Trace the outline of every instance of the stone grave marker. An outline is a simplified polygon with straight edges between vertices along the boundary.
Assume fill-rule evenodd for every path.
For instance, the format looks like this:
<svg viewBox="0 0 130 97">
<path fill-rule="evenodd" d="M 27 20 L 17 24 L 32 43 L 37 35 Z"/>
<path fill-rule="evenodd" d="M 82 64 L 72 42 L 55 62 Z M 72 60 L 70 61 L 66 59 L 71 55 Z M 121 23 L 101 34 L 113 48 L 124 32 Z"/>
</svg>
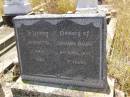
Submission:
<svg viewBox="0 0 130 97">
<path fill-rule="evenodd" d="M 4 15 L 8 16 L 17 15 L 21 15 L 26 14 L 32 11 L 31 4 L 26 0 L 4 0 L 4 7 L 3 5 L 4 9 Z"/>
<path fill-rule="evenodd" d="M 98 2 L 98 0 L 78 0 L 77 4 L 77 8 L 97 8 Z"/>
<path fill-rule="evenodd" d="M 77 10 L 76 8 L 78 14 L 79 13 L 89 13 L 87 14 L 97 13 L 98 11 L 98 0 L 77 0 Z"/>
<path fill-rule="evenodd" d="M 43 14 L 45 15 L 25 16 L 19 16 L 14 19 L 15 30 L 16 34 L 17 42 L 17 48 L 19 57 L 19 61 L 22 68 L 22 81 L 35 84 L 40 83 L 43 85 L 65 88 L 77 89 L 79 90 L 96 91 L 101 92 L 107 90 L 107 82 L 106 49 L 106 34 L 107 36 L 106 27 L 106 20 L 104 16 L 98 14 L 88 15 L 73 14 L 61 15 Z"/>
</svg>

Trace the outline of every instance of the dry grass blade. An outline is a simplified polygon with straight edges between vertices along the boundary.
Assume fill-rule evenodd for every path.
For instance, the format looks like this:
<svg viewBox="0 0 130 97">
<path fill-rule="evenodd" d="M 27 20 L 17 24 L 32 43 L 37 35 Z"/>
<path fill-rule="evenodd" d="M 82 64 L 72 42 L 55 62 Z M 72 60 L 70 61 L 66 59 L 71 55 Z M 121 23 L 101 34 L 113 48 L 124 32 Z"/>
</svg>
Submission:
<svg viewBox="0 0 130 97">
<path fill-rule="evenodd" d="M 112 50 L 112 54 L 110 60 L 109 70 L 109 74 L 115 77 L 116 78 L 117 78 L 119 86 L 118 88 L 119 88 L 124 91 L 128 93 L 129 91 L 130 93 L 130 5 L 129 7 L 130 3 L 130 0 L 108 0 L 114 3 L 113 4 L 113 5 L 116 9 L 118 13 L 117 15 L 117 19 L 116 34 L 114 38 L 113 46 Z"/>
<path fill-rule="evenodd" d="M 3 13 L 3 0 L 1 0 L 0 3 L 0 17 Z"/>
</svg>

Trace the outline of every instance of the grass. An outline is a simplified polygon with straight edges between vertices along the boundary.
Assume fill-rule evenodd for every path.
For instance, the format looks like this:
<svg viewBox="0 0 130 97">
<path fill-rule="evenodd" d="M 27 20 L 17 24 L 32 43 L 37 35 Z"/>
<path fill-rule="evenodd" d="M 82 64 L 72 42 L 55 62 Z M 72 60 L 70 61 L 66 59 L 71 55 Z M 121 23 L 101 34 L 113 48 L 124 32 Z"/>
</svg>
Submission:
<svg viewBox="0 0 130 97">
<path fill-rule="evenodd" d="M 33 8 L 39 5 L 45 1 L 43 0 L 29 0 L 29 1 L 31 4 Z"/>
<path fill-rule="evenodd" d="M 3 13 L 3 0 L 1 0 L 0 3 L 0 17 Z"/>
<path fill-rule="evenodd" d="M 76 8 L 76 1 L 78 0 L 47 0 L 46 3 L 46 10 L 50 13 L 67 13 L 68 11 L 75 12 Z"/>
<path fill-rule="evenodd" d="M 110 56 L 109 63 L 110 64 L 109 67 L 109 74 L 115 78 L 117 79 L 117 84 L 118 82 L 117 88 L 118 88 L 124 91 L 129 94 L 130 94 L 130 5 L 129 7 L 130 3 L 130 0 L 112 0 L 114 1 L 110 1 L 114 6 L 117 11 L 117 20 L 116 33 L 114 39 L 112 51 L 112 55 Z"/>
</svg>

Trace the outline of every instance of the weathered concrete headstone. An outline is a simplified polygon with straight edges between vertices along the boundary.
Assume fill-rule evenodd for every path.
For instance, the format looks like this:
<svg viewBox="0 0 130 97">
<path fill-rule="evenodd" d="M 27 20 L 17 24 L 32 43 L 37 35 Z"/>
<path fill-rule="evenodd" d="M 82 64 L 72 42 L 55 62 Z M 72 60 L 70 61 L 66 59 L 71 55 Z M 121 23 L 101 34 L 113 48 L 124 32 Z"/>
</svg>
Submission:
<svg viewBox="0 0 130 97">
<path fill-rule="evenodd" d="M 96 8 L 98 4 L 98 0 L 76 0 L 78 1 L 77 4 L 77 8 Z"/>
<path fill-rule="evenodd" d="M 17 15 L 26 14 L 32 10 L 30 3 L 26 0 L 4 0 L 4 14 L 7 15 Z"/>
<path fill-rule="evenodd" d="M 29 83 L 41 83 L 45 85 L 67 88 L 77 89 L 81 90 L 96 91 L 100 92 L 107 89 L 107 84 L 106 61 L 106 21 L 105 16 L 97 15 L 88 16 L 87 14 L 82 15 L 78 14 L 64 15 L 52 15 L 44 14 L 46 15 L 26 16 L 19 16 L 14 19 L 15 28 L 17 40 L 17 44 L 19 59 L 22 69 L 22 80 L 23 80 Z"/>
<path fill-rule="evenodd" d="M 99 0 L 77 0 L 77 12 L 84 13 L 97 13 L 98 1 Z"/>
</svg>

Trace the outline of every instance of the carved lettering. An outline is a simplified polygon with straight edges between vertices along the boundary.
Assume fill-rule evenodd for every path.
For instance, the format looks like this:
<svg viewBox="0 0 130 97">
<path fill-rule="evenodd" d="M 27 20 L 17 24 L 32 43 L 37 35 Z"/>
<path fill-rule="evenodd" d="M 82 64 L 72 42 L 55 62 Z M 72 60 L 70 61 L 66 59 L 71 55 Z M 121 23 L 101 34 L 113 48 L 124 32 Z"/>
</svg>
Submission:
<svg viewBox="0 0 130 97">
<path fill-rule="evenodd" d="M 57 44 L 59 46 L 76 46 L 76 42 L 68 41 L 58 41 Z"/>
<path fill-rule="evenodd" d="M 86 64 L 86 61 L 82 60 L 67 60 L 68 63 L 71 64 L 69 63 L 73 64 L 77 64 L 81 65 L 82 64 Z"/>
<path fill-rule="evenodd" d="M 85 47 L 92 46 L 94 42 L 95 41 L 90 42 L 92 41 L 86 42 L 78 41 L 77 46 L 81 47 L 82 46 L 87 46 Z"/>
<path fill-rule="evenodd" d="M 41 57 L 38 56 L 34 58 L 35 61 L 40 62 L 45 62 L 45 59 Z"/>
<path fill-rule="evenodd" d="M 89 33 L 90 33 L 88 30 L 87 32 L 83 32 L 83 36 L 86 36 L 87 39 L 89 37 Z"/>
<path fill-rule="evenodd" d="M 34 53 L 46 54 L 44 53 L 46 52 L 42 49 L 43 50 L 37 49 L 33 51 L 35 52 Z"/>
<path fill-rule="evenodd" d="M 73 50 L 69 51 L 65 50 L 63 50 L 58 53 L 62 54 L 71 55 L 82 56 L 87 55 L 91 55 L 91 52 L 78 52 Z"/>
<path fill-rule="evenodd" d="M 58 46 L 75 46 L 79 47 L 83 46 L 87 47 L 90 46 L 94 46 L 92 45 L 96 42 L 94 41 L 84 42 L 80 41 L 76 42 L 70 41 L 59 41 L 55 44 Z"/>
<path fill-rule="evenodd" d="M 79 37 L 86 36 L 87 39 L 88 37 L 90 32 L 89 31 L 85 32 L 71 32 L 67 31 L 69 32 L 65 31 L 60 31 L 60 36 L 78 36 Z"/>
<path fill-rule="evenodd" d="M 45 45 L 47 45 L 51 44 L 47 41 L 41 40 L 30 40 L 29 42 L 28 40 L 28 45 L 43 45 L 41 44 Z"/>
<path fill-rule="evenodd" d="M 35 37 L 44 36 L 46 38 L 48 38 L 48 32 L 40 32 L 28 31 L 28 35 L 31 36 Z"/>
</svg>

